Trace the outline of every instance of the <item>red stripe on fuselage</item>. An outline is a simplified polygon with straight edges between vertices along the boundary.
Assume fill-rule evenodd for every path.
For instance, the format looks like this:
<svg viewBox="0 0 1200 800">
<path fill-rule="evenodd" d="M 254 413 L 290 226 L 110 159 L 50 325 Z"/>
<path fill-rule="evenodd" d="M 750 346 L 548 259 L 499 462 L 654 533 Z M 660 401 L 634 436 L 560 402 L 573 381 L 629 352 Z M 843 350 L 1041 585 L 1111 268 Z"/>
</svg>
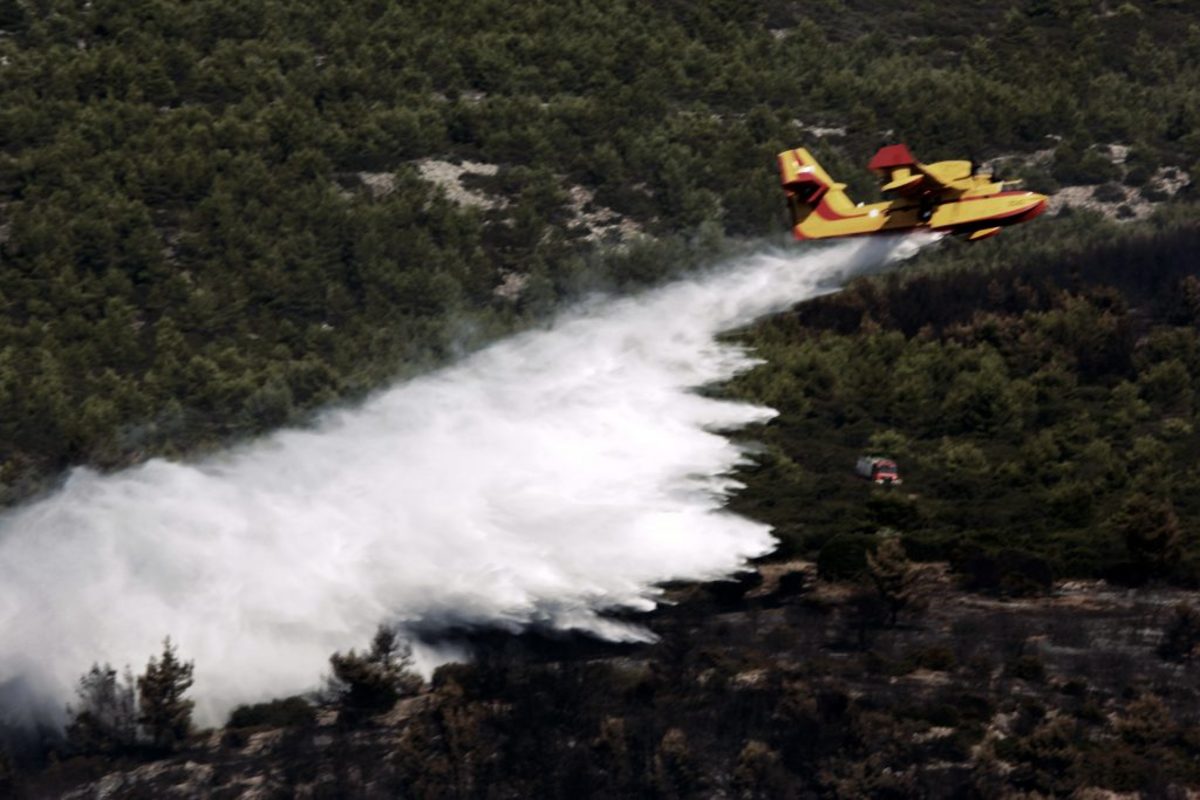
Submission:
<svg viewBox="0 0 1200 800">
<path fill-rule="evenodd" d="M 1042 200 L 1033 206 L 1000 213 L 967 222 L 952 223 L 934 228 L 926 223 L 918 223 L 890 229 L 885 227 L 876 230 L 858 231 L 834 234 L 837 237 L 861 236 L 891 233 L 928 227 L 933 230 L 948 232 L 964 232 L 998 226 L 1006 226 L 1031 220 L 1046 210 L 1047 200 Z M 830 208 L 824 199 L 814 210 L 821 219 L 832 222 L 870 216 L 869 212 L 851 215 L 842 215 Z M 1013 191 L 989 196 L 966 198 L 962 200 L 949 202 L 964 202 L 968 200 L 991 199 L 1004 196 L 1025 196 L 1027 192 Z M 793 226 L 793 235 L 798 240 L 805 240 L 809 238 L 803 234 L 799 224 Z M 896 211 L 911 210 L 915 206 L 907 206 Z"/>
<path fill-rule="evenodd" d="M 968 230 L 974 228 L 982 228 L 991 227 L 998 222 L 1002 225 L 1014 224 L 1032 219 L 1045 211 L 1046 201 L 1042 200 L 1033 206 L 1007 211 L 970 221 L 939 226 L 933 230 Z M 1008 194 L 1014 194 L 1025 195 L 1021 191 Z"/>
<path fill-rule="evenodd" d="M 949 203 L 974 201 L 1019 196 L 1027 196 L 1030 192 L 1015 190 L 1004 191 L 993 194 L 968 197 L 964 197 L 956 200 L 946 201 Z"/>
<path fill-rule="evenodd" d="M 1003 225 L 1013 224 L 1034 218 L 1045 210 L 1046 201 L 1044 200 L 1033 206 L 999 213 L 973 220 L 942 225 L 935 228 L 925 223 L 914 224 L 910 228 L 929 227 L 935 230 L 949 231 L 988 227 L 998 222 Z M 821 219 L 830 222 L 871 217 L 871 211 L 851 214 L 842 214 L 832 208 L 827 197 L 823 196 L 812 211 Z M 1011 197 L 1027 197 L 1030 193 L 1022 191 L 1007 191 L 994 194 L 960 198 L 933 205 L 934 210 L 941 206 L 980 200 L 990 200 Z M 918 204 L 900 207 L 893 207 L 881 212 L 885 217 L 896 212 L 910 211 L 919 208 Z M 864 235 L 885 232 L 881 230 L 850 233 L 843 235 Z M 794 232 L 799 226 L 794 226 Z"/>
</svg>

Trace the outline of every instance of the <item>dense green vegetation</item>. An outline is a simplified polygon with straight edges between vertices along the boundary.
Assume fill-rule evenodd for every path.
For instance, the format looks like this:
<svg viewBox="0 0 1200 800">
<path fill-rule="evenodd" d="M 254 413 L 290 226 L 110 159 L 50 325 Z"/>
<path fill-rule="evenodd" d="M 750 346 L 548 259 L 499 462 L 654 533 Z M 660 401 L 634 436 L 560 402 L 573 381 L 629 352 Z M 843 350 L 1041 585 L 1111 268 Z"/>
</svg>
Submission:
<svg viewBox="0 0 1200 800">
<path fill-rule="evenodd" d="M 1057 149 L 1046 169 L 1030 167 L 1040 183 L 1111 180 L 1113 167 L 1089 146 L 1113 140 L 1131 144 L 1129 182 L 1146 182 L 1160 164 L 1187 167 L 1200 161 L 1200 32 L 1186 2 L 1105 5 L 1081 0 L 958 3 L 951 14 L 931 3 L 902 8 L 879 2 L 646 4 L 298 2 L 1 0 L 0 10 L 0 489 L 3 503 L 70 463 L 117 465 L 276 426 L 341 395 L 353 394 L 523 324 L 582 287 L 652 281 L 695 260 L 686 244 L 701 230 L 705 251 L 720 233 L 746 237 L 779 232 L 785 224 L 771 165 L 777 151 L 806 142 L 861 195 L 872 190 L 861 163 L 882 137 L 904 138 L 927 157 Z M 570 214 L 566 189 L 574 183 L 660 240 L 597 258 Z M 427 157 L 496 163 L 500 172 L 472 180 L 508 205 L 488 211 L 457 206 L 419 176 L 415 161 Z M 508 271 L 530 276 L 516 301 L 493 293 Z M 366 170 L 395 176 L 391 193 L 367 191 L 357 175 Z M 844 126 L 847 133 L 817 141 L 803 126 Z"/>
</svg>

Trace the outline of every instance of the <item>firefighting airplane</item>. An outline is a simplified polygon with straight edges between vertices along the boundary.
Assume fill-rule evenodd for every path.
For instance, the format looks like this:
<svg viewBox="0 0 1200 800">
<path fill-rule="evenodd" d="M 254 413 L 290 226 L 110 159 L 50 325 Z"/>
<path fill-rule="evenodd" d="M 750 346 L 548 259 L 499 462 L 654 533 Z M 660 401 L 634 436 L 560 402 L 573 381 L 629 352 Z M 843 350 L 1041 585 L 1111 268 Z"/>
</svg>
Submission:
<svg viewBox="0 0 1200 800">
<path fill-rule="evenodd" d="M 976 174 L 971 161 L 946 161 L 929 164 L 918 163 L 904 143 L 882 147 L 867 165 L 883 179 L 884 202 L 865 205 L 852 202 L 844 191 L 845 185 L 834 181 L 805 148 L 785 151 L 778 156 L 782 184 L 788 199 L 796 239 L 814 239 L 926 229 L 965 235 L 971 240 L 981 240 L 998 234 L 1003 227 L 1031 220 L 1046 209 L 1046 195 L 1012 189 L 1017 184 L 998 180 L 989 174 Z"/>
</svg>

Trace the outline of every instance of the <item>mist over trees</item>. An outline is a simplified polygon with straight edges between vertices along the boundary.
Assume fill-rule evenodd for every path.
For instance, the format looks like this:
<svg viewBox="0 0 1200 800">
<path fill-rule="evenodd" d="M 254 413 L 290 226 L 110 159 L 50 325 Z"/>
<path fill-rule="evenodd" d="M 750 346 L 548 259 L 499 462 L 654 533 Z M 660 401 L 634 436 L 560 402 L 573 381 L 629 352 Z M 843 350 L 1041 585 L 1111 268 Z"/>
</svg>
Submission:
<svg viewBox="0 0 1200 800">
<path fill-rule="evenodd" d="M 138 740 L 137 719 L 137 702 L 133 677 L 128 671 L 120 676 L 109 664 L 95 665 L 81 678 L 77 689 L 78 707 L 68 706 L 67 712 L 70 720 L 66 728 L 67 745 L 79 752 L 111 754 L 131 750 Z"/>
<path fill-rule="evenodd" d="M 367 652 L 358 655 L 353 649 L 346 653 L 334 653 L 330 659 L 332 672 L 327 681 L 326 694 L 345 719 L 352 721 L 390 709 L 400 698 L 416 694 L 423 684 L 423 680 L 413 668 L 411 645 L 399 638 L 395 631 L 380 625 Z"/>
<path fill-rule="evenodd" d="M 185 741 L 191 730 L 191 714 L 195 703 L 184 696 L 193 683 L 193 663 L 180 661 L 168 637 L 164 642 L 163 652 L 159 658 L 151 657 L 144 673 L 137 680 L 139 713 L 138 720 L 154 748 L 164 751 L 171 751 Z"/>
<path fill-rule="evenodd" d="M 126 756 L 144 750 L 160 755 L 171 753 L 185 743 L 192 729 L 191 718 L 194 702 L 184 696 L 193 684 L 194 664 L 180 660 L 175 648 L 167 637 L 160 656 L 150 658 L 144 672 L 135 679 L 128 666 L 121 675 L 109 665 L 94 665 L 80 680 L 77 690 L 77 704 L 67 707 L 66 743 L 69 751 L 85 755 Z"/>
</svg>

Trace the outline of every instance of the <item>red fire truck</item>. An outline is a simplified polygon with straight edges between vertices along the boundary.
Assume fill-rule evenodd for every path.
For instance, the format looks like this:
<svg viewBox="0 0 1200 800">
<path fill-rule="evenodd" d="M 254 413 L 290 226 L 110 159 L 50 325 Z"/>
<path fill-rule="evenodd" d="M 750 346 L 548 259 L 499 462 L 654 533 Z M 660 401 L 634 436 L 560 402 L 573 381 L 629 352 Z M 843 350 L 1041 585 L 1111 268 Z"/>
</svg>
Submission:
<svg viewBox="0 0 1200 800">
<path fill-rule="evenodd" d="M 902 483 L 896 462 L 888 458 L 880 456 L 864 456 L 859 458 L 856 464 L 856 474 L 877 484 L 898 485 Z"/>
</svg>

